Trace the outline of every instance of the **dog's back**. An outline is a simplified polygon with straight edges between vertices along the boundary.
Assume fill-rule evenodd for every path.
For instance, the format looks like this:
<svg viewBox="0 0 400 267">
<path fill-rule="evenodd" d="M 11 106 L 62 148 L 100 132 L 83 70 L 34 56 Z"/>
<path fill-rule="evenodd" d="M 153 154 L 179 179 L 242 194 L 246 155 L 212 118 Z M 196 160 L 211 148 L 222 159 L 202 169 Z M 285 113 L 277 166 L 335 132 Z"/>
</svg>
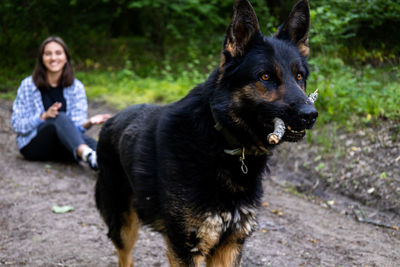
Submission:
<svg viewBox="0 0 400 267">
<path fill-rule="evenodd" d="M 120 230 L 126 220 L 122 214 L 129 214 L 132 207 L 132 185 L 133 179 L 128 179 L 127 174 L 133 166 L 140 168 L 139 165 L 148 163 L 149 161 L 145 159 L 136 159 L 135 153 L 146 150 L 151 151 L 151 146 L 146 146 L 150 142 L 151 134 L 155 132 L 158 118 L 162 108 L 154 105 L 137 105 L 128 108 L 108 120 L 104 125 L 100 133 L 98 147 L 97 147 L 99 167 L 99 176 L 96 185 L 96 204 L 107 225 L 109 225 L 109 236 L 114 242 L 116 246 L 123 247 L 123 242 L 121 239 Z M 151 171 L 156 171 L 152 166 L 141 167 L 151 176 Z M 150 207 L 148 210 L 151 217 L 157 215 L 157 210 Z M 156 181 L 149 178 L 148 183 L 153 183 Z M 156 183 L 149 186 L 156 189 Z M 152 152 L 147 155 L 151 156 Z"/>
</svg>

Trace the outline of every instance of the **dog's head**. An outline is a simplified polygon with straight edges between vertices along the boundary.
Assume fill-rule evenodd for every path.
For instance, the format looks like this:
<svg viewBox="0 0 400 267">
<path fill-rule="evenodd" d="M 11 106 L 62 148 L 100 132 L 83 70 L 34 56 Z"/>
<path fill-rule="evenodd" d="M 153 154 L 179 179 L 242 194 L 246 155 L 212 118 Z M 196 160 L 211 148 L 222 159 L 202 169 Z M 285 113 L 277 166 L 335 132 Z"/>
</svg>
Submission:
<svg viewBox="0 0 400 267">
<path fill-rule="evenodd" d="M 284 121 L 286 129 L 283 141 L 298 141 L 304 137 L 306 129 L 312 128 L 318 115 L 316 108 L 306 95 L 306 81 L 309 74 L 307 59 L 309 51 L 308 38 L 310 23 L 309 4 L 307 0 L 301 0 L 294 6 L 288 18 L 273 36 L 267 37 L 261 33 L 257 17 L 251 4 L 246 0 L 236 0 L 233 18 L 228 28 L 220 63 L 218 81 L 211 106 L 217 111 L 219 119 L 227 128 L 248 139 L 252 139 L 252 143 L 266 147 L 270 146 L 267 141 L 267 135 L 274 130 L 273 120 L 277 117 Z"/>
</svg>

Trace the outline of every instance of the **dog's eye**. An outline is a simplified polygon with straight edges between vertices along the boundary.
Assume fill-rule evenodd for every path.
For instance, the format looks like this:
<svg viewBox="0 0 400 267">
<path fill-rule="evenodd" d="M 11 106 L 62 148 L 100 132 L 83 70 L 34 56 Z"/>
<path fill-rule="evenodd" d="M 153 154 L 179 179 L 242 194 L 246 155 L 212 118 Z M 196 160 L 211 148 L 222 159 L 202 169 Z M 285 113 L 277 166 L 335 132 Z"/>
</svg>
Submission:
<svg viewBox="0 0 400 267">
<path fill-rule="evenodd" d="M 262 75 L 261 78 L 263 81 L 267 81 L 271 80 L 271 76 L 268 74 L 266 73 Z"/>
<path fill-rule="evenodd" d="M 297 77 L 298 82 L 299 81 L 303 79 L 303 75 L 300 73 L 298 73 L 296 79 Z"/>
</svg>

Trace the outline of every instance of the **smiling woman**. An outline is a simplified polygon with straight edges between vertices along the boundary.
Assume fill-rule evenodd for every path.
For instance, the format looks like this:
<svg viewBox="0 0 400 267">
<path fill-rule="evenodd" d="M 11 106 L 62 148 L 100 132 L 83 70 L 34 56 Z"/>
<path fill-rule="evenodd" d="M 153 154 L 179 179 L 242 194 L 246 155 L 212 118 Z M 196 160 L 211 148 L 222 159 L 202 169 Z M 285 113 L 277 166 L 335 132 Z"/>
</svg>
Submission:
<svg viewBox="0 0 400 267">
<path fill-rule="evenodd" d="M 47 88 L 50 86 L 56 86 L 59 84 L 65 86 L 71 86 L 74 82 L 74 74 L 73 69 L 70 58 L 69 50 L 67 46 L 61 38 L 57 37 L 48 37 L 40 46 L 38 55 L 37 59 L 37 63 L 34 71 L 32 77 L 35 84 L 38 88 Z"/>
<path fill-rule="evenodd" d="M 66 59 L 66 55 L 63 48 L 59 43 L 55 42 L 49 42 L 45 47 L 45 49 L 42 57 L 43 63 L 45 66 L 47 70 L 50 85 L 56 86 L 58 82 L 57 80 L 51 80 L 50 78 L 53 78 L 60 77 L 62 73 L 64 66 L 65 65 L 67 61 Z"/>
<path fill-rule="evenodd" d="M 68 49 L 63 40 L 58 37 L 49 37 L 40 46 L 36 65 L 33 75 L 23 80 L 19 88 L 13 105 L 12 122 L 13 129 L 17 134 L 17 144 L 22 155 L 28 160 L 49 160 L 74 158 L 78 161 L 82 160 L 88 163 L 92 169 L 97 169 L 96 150 L 97 142 L 83 133 L 96 124 L 101 124 L 109 118 L 109 114 L 100 114 L 87 119 L 87 100 L 83 85 L 79 80 L 75 79 Z"/>
</svg>

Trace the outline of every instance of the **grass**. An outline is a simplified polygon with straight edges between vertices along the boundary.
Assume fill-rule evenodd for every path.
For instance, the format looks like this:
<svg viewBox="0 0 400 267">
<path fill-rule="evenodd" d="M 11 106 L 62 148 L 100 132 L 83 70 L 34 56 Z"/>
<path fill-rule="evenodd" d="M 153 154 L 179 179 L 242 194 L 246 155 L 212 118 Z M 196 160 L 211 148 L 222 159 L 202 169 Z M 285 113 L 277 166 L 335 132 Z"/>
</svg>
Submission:
<svg viewBox="0 0 400 267">
<path fill-rule="evenodd" d="M 308 85 L 309 93 L 319 88 L 320 96 L 316 104 L 320 114 L 318 122 L 320 125 L 334 122 L 341 126 L 350 128 L 361 122 L 366 123 L 383 118 L 394 120 L 400 119 L 400 68 L 396 66 L 381 68 L 374 68 L 370 66 L 354 66 L 346 65 L 342 59 L 326 59 L 326 57 L 319 56 L 309 60 L 312 72 Z M 77 77 L 82 80 L 86 87 L 89 98 L 100 98 L 120 108 L 137 103 L 168 103 L 180 99 L 192 88 L 197 84 L 205 80 L 207 74 L 193 71 L 186 71 L 182 68 L 177 72 L 167 65 L 166 69 L 162 70 L 160 74 L 150 75 L 146 77 L 140 77 L 128 68 L 110 72 L 104 71 L 77 72 Z M 180 73 L 180 75 L 174 75 L 170 73 Z"/>
<path fill-rule="evenodd" d="M 17 89 L 23 79 L 29 75 L 31 74 L 22 72 L 20 73 L 15 73 L 6 69 L 0 69 L 0 99 L 3 99 L 14 100 L 16 95 Z"/>
<path fill-rule="evenodd" d="M 384 68 L 374 68 L 368 65 L 364 66 L 351 66 L 346 64 L 339 58 L 334 58 L 320 55 L 311 58 L 310 63 L 312 74 L 308 81 L 308 91 L 312 92 L 318 87 L 320 95 L 316 105 L 320 115 L 316 126 L 334 123 L 334 130 L 343 126 L 349 129 L 356 127 L 360 123 L 367 123 L 385 118 L 396 121 L 400 119 L 400 69 L 397 65 Z M 202 61 L 195 61 L 185 65 L 179 62 L 168 61 L 162 62 L 163 69 L 154 69 L 146 76 L 139 76 L 132 69 L 135 64 L 127 60 L 125 67 L 118 70 L 112 69 L 106 70 L 99 68 L 86 71 L 78 71 L 76 75 L 85 85 L 88 98 L 102 100 L 120 109 L 133 104 L 142 103 L 168 103 L 178 100 L 188 93 L 190 89 L 207 78 L 208 73 L 218 64 L 215 59 L 210 57 Z M 2 71 L 0 75 L 0 98 L 14 99 L 18 85 L 27 74 L 15 74 Z M 328 133 L 316 138 L 318 142 L 334 139 L 334 133 Z M 309 142 L 316 139 L 312 136 L 308 136 Z M 327 143 L 324 148 L 328 150 L 331 144 Z"/>
<path fill-rule="evenodd" d="M 331 155 L 334 161 L 341 157 L 343 152 L 337 144 L 338 140 L 338 133 L 343 127 L 349 132 L 378 123 L 383 119 L 393 120 L 394 126 L 400 119 L 400 70 L 398 66 L 391 66 L 383 68 L 374 68 L 370 66 L 354 66 L 346 64 L 339 58 L 316 56 L 310 59 L 311 75 L 308 81 L 308 89 L 309 93 L 318 88 L 320 95 L 316 103 L 319 114 L 315 130 L 307 132 L 307 142 L 318 145 L 323 155 Z M 84 83 L 89 100 L 101 100 L 118 109 L 122 109 L 130 105 L 141 103 L 151 103 L 164 104 L 173 102 L 183 97 L 197 84 L 205 81 L 210 71 L 218 65 L 217 60 L 210 57 L 202 63 L 199 61 L 184 65 L 180 62 L 172 64 L 172 60 L 162 62 L 163 69 L 151 68 L 150 74 L 144 76 L 139 69 L 138 74 L 133 70 L 137 64 L 126 61 L 125 67 L 118 69 L 89 68 L 85 71 L 76 71 L 76 77 Z M 15 73 L 0 70 L 0 98 L 14 100 L 19 83 L 30 73 Z M 400 126 L 396 129 L 400 133 Z"/>
<path fill-rule="evenodd" d="M 329 60 L 322 56 L 311 59 L 312 74 L 310 79 L 309 88 L 318 88 L 320 93 L 319 99 L 317 102 L 317 107 L 320 112 L 319 123 L 324 124 L 331 122 L 337 122 L 342 125 L 349 127 L 353 126 L 359 122 L 369 122 L 373 120 L 378 120 L 382 118 L 397 120 L 400 118 L 400 68 L 396 66 L 381 68 L 374 68 L 369 65 L 363 66 L 351 66 L 347 65 L 339 58 Z"/>
<path fill-rule="evenodd" d="M 143 77 L 138 76 L 130 70 L 125 69 L 120 71 L 112 72 L 101 71 L 81 72 L 77 73 L 77 76 L 85 85 L 88 98 L 102 100 L 119 109 L 135 104 L 144 103 L 156 103 L 161 104 L 173 102 L 183 97 L 192 88 L 198 83 L 204 81 L 199 77 L 192 79 L 186 77 L 182 77 L 175 79 L 168 77 L 163 78 Z"/>
</svg>

